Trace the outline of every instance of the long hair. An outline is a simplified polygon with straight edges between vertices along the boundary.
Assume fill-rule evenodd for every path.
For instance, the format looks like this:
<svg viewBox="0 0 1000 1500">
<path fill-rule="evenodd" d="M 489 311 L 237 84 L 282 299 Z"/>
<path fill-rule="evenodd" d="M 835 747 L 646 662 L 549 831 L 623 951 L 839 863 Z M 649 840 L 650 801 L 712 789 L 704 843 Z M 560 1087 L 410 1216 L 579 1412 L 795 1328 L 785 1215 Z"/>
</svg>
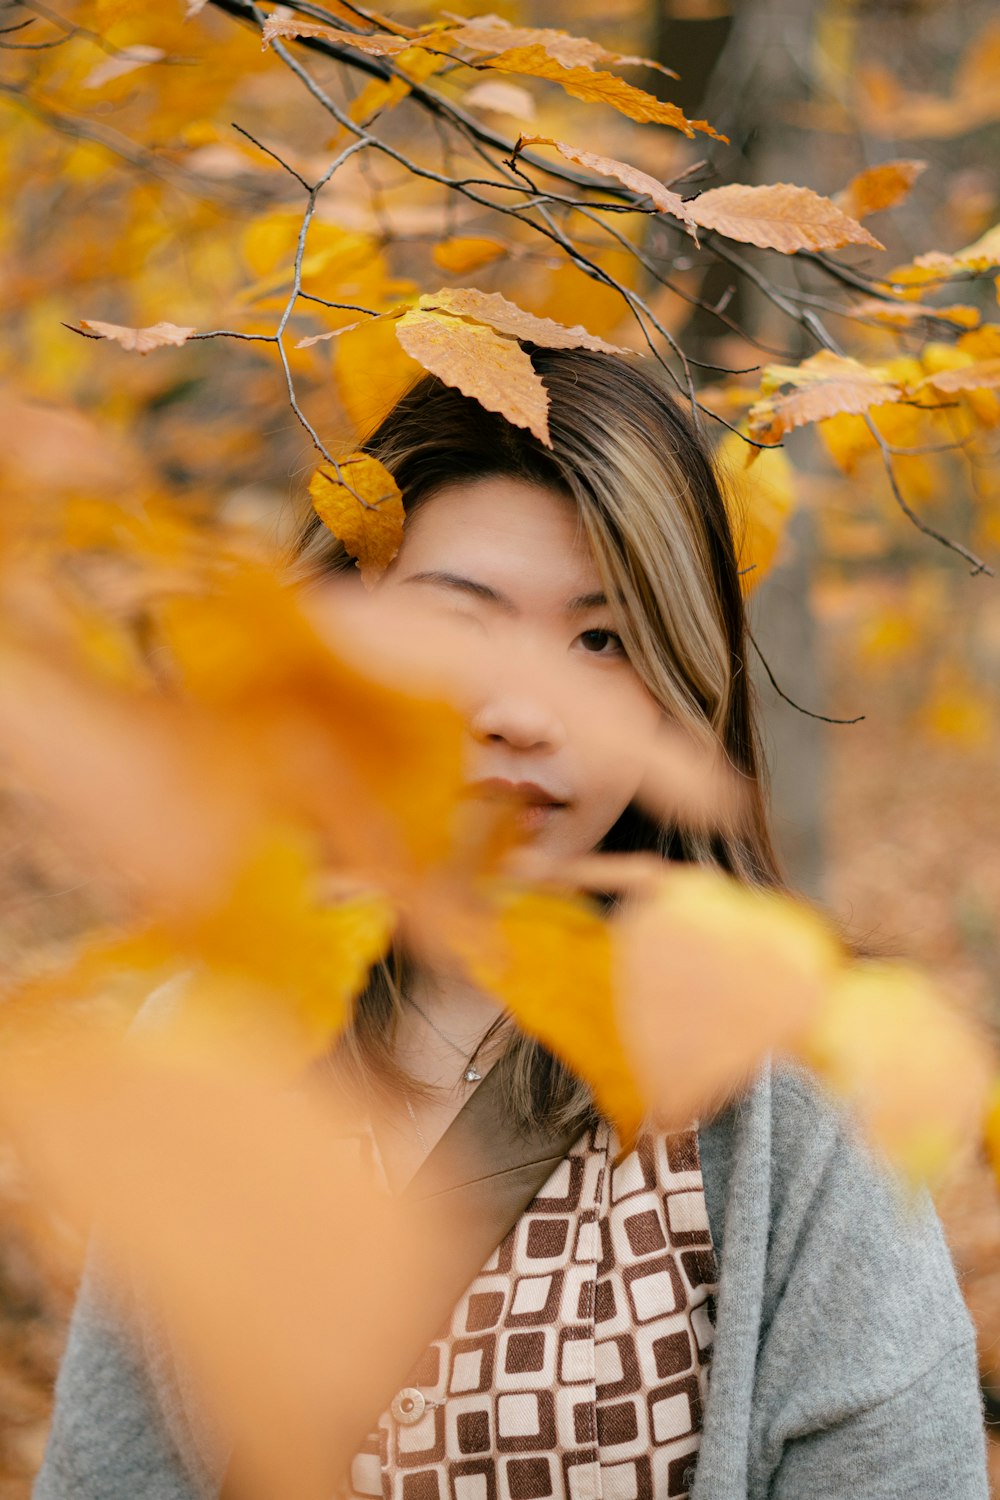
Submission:
<svg viewBox="0 0 1000 1500">
<path fill-rule="evenodd" d="M 556 350 L 525 345 L 548 393 L 551 447 L 428 373 L 418 378 L 360 446 L 383 463 L 399 484 L 407 514 L 449 484 L 502 475 L 552 487 L 573 499 L 608 597 L 619 602 L 616 621 L 626 653 L 645 687 L 671 720 L 712 751 L 721 750 L 744 784 L 744 812 L 731 828 L 711 834 L 659 822 L 634 804 L 627 808 L 598 846 L 604 851 L 650 851 L 665 859 L 710 863 L 748 884 L 777 888 L 784 886 L 768 827 L 766 791 L 753 694 L 746 662 L 746 625 L 730 516 L 704 442 L 651 361 L 574 349 Z M 372 970 L 350 1026 L 336 1045 L 336 1062 L 364 1089 L 421 1091 L 401 1073 L 393 1059 L 393 1035 L 405 998 L 409 969 L 407 956 L 396 951 Z M 512 1027 L 504 1059 L 510 1111 L 522 1123 L 584 1124 L 592 1109 L 589 1090 L 541 1046 Z M 292 545 L 291 574 L 304 587 L 355 565 L 340 541 L 310 512 Z"/>
</svg>

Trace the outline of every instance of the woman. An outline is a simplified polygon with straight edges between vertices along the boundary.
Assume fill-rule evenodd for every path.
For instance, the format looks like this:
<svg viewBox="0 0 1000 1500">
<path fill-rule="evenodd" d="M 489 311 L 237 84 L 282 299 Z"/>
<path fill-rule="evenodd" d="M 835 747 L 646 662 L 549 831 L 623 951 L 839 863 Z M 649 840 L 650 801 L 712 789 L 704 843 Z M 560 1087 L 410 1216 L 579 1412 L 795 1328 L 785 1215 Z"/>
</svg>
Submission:
<svg viewBox="0 0 1000 1500">
<path fill-rule="evenodd" d="M 817 1497 L 983 1497 L 988 1493 L 973 1334 L 932 1209 L 910 1214 L 806 1078 L 793 1070 L 765 1070 L 725 1112 L 678 1136 L 647 1134 L 625 1158 L 582 1083 L 506 1020 L 493 999 L 445 964 L 431 971 L 396 957 L 373 971 L 350 1030 L 329 1059 L 334 1079 L 368 1101 L 386 1185 L 397 1192 L 464 1194 L 478 1205 L 465 1284 L 442 1288 L 423 1355 L 373 1397 L 343 1493 L 415 1500 L 667 1500 L 813 1500 Z M 469 706 L 469 796 L 516 798 L 523 830 L 540 853 L 569 858 L 596 850 L 651 851 L 666 859 L 709 861 L 748 883 L 781 885 L 767 824 L 746 663 L 743 609 L 728 516 L 701 441 L 646 362 L 578 351 L 531 350 L 550 397 L 552 449 L 428 375 L 417 382 L 364 445 L 397 477 L 407 512 L 404 545 L 380 587 L 397 604 L 453 614 L 490 645 L 496 668 Z M 74 1320 L 37 1500 L 199 1494 L 196 1439 L 97 1299 L 85 1292 Z M 658 824 L 635 805 L 640 769 L 597 753 L 518 668 L 527 660 L 549 664 L 641 735 L 665 715 L 731 759 L 750 789 L 740 825 L 711 837 Z M 297 543 L 298 575 L 316 581 L 353 564 L 315 516 Z M 217 1494 L 222 1477 L 210 1468 L 201 1490 Z"/>
</svg>

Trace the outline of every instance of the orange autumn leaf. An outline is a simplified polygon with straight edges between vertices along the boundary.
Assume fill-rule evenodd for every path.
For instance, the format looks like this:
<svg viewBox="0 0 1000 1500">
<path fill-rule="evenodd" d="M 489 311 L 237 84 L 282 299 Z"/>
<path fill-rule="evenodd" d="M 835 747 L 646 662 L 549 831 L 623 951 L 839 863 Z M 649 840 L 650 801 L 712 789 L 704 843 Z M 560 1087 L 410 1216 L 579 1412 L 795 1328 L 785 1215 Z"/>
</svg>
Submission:
<svg viewBox="0 0 1000 1500">
<path fill-rule="evenodd" d="M 747 1081 L 768 1052 L 789 1052 L 807 1033 L 826 989 L 842 961 L 841 949 L 824 922 L 811 909 L 783 895 L 749 887 L 704 866 L 674 866 L 650 883 L 645 893 L 613 921 L 617 999 L 622 1039 L 646 1100 L 661 1129 L 685 1128 L 715 1109 Z"/>
<path fill-rule="evenodd" d="M 513 338 L 503 337 L 488 325 L 417 308 L 404 313 L 395 323 L 396 335 L 403 350 L 427 369 L 489 410 L 499 412 L 515 425 L 527 428 L 541 441 L 551 447 L 548 429 L 548 395 L 527 354 Z"/>
<path fill-rule="evenodd" d="M 624 1143 L 631 1144 L 641 1125 L 647 1106 L 637 1087 L 633 1066 L 619 1036 L 612 977 L 612 947 L 609 927 L 592 905 L 582 899 L 541 889 L 504 891 L 494 897 L 495 930 L 462 953 L 474 981 L 500 998 L 522 1029 L 539 1040 L 593 1088 L 598 1107 L 613 1121 Z"/>
<path fill-rule="evenodd" d="M 93 320 L 80 319 L 80 328 L 91 336 L 117 341 L 125 350 L 145 354 L 159 347 L 183 345 L 197 330 L 192 327 L 183 327 L 163 321 L 145 328 L 134 328 Z"/>
<path fill-rule="evenodd" d="M 236 1450 L 231 1481 L 248 1500 L 293 1494 L 297 1500 L 323 1500 L 336 1490 L 386 1384 L 398 1383 L 427 1340 L 422 1309 L 468 1224 L 457 1209 L 430 1213 L 384 1190 L 372 1170 L 370 1148 L 331 1088 L 276 1086 L 272 1079 L 177 1044 L 150 1027 L 125 1039 L 78 1027 L 68 1036 L 5 1048 L 0 1061 L 0 1119 L 5 1140 L 13 1141 L 33 1192 L 84 1235 L 97 1222 L 102 1274 L 134 1294 L 120 1311 L 137 1339 L 156 1329 L 157 1346 L 197 1393 L 208 1428 Z"/>
<path fill-rule="evenodd" d="M 567 160 L 602 175 L 614 177 L 623 184 L 641 195 L 649 197 L 657 209 L 681 220 L 692 232 L 697 241 L 697 225 L 683 199 L 649 174 L 624 162 L 575 147 L 547 136 L 520 136 L 515 146 L 514 156 L 527 147 L 542 145 L 552 146 Z"/>
<path fill-rule="evenodd" d="M 784 183 L 758 186 L 734 184 L 708 190 L 685 205 L 690 215 L 702 228 L 714 230 L 729 238 L 790 254 L 800 250 L 829 250 L 853 244 L 884 248 L 865 228 L 847 215 L 830 200 L 808 188 Z"/>
<path fill-rule="evenodd" d="M 758 442 L 773 443 L 794 428 L 842 413 L 861 413 L 881 404 L 904 399 L 904 390 L 884 369 L 867 366 L 856 360 L 822 350 L 796 366 L 768 365 L 763 373 L 760 395 L 748 412 L 749 434 Z"/>
<path fill-rule="evenodd" d="M 343 542 L 346 549 L 355 558 L 364 580 L 373 581 L 383 573 L 396 555 L 402 542 L 404 515 L 401 493 L 392 475 L 377 459 L 359 452 L 339 461 L 339 474 L 323 464 L 314 472 L 308 487 L 314 508 L 324 525 Z"/>
<path fill-rule="evenodd" d="M 630 352 L 589 333 L 579 325 L 568 327 L 551 319 L 537 316 L 519 307 L 499 293 L 488 293 L 475 288 L 443 288 L 435 292 L 422 295 L 417 305 L 422 309 L 444 312 L 488 324 L 498 332 L 514 338 L 528 340 L 544 347 L 557 348 L 583 347 L 599 352 L 621 354 Z"/>
<path fill-rule="evenodd" d="M 844 213 L 855 220 L 860 220 L 868 215 L 893 206 L 907 196 L 913 184 L 926 167 L 927 162 L 911 159 L 900 159 L 883 163 L 867 169 L 854 177 L 842 191 L 833 196 L 832 202 Z"/>
<path fill-rule="evenodd" d="M 569 95 L 585 102 L 607 104 L 634 120 L 669 125 L 692 138 L 697 130 L 719 140 L 726 140 L 705 121 L 689 121 L 678 106 L 660 100 L 611 73 L 592 70 L 584 66 L 565 67 L 551 57 L 546 49 L 536 44 L 521 48 L 514 48 L 483 61 L 482 65 L 500 71 L 552 80 L 560 84 Z"/>
<path fill-rule="evenodd" d="M 432 253 L 435 263 L 444 270 L 454 274 L 466 274 L 509 254 L 510 247 L 499 240 L 481 236 L 455 236 L 440 242 L 434 246 Z"/>
</svg>

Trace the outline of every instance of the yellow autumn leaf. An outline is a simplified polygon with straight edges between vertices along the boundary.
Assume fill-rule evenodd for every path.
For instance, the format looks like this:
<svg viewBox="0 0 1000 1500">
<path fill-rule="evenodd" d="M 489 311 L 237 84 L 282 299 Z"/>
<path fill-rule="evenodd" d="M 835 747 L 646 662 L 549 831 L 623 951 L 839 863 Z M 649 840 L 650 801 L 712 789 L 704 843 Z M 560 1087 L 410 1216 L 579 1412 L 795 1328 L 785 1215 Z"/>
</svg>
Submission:
<svg viewBox="0 0 1000 1500">
<path fill-rule="evenodd" d="M 978 308 L 965 304 L 953 304 L 937 306 L 909 300 L 887 301 L 877 298 L 863 298 L 851 308 L 852 316 L 877 322 L 889 327 L 903 329 L 922 319 L 943 321 L 960 328 L 975 329 L 982 319 Z"/>
<path fill-rule="evenodd" d="M 686 204 L 687 211 L 699 226 L 716 231 L 729 238 L 790 254 L 800 250 L 828 250 L 854 243 L 884 248 L 867 230 L 830 201 L 808 188 L 784 183 L 757 186 L 733 184 L 708 190 Z"/>
<path fill-rule="evenodd" d="M 390 80 L 372 79 L 351 102 L 347 111 L 352 121 L 365 127 L 381 112 L 394 106 L 408 95 L 413 83 L 423 82 L 443 67 L 449 61 L 446 56 L 415 45 L 395 57 L 396 74 Z M 340 139 L 339 133 L 328 145 L 332 149 Z"/>
<path fill-rule="evenodd" d="M 824 922 L 810 908 L 781 894 L 750 888 L 704 866 L 672 866 L 614 921 L 617 1001 L 622 1037 L 646 1099 L 663 1129 L 683 1128 L 717 1108 L 748 1079 L 767 1053 L 789 1051 L 807 1033 L 826 989 L 842 962 L 841 948 Z"/>
<path fill-rule="evenodd" d="M 128 351 L 145 354 L 159 347 L 183 345 L 197 330 L 193 327 L 183 327 L 163 321 L 145 328 L 131 328 L 99 321 L 80 319 L 80 326 L 88 335 L 117 342 Z"/>
<path fill-rule="evenodd" d="M 335 341 L 333 367 L 337 395 L 356 431 L 370 431 L 388 411 L 419 372 L 419 367 L 405 351 L 396 336 L 395 324 L 392 320 L 370 319 L 351 331 L 344 330 Z"/>
<path fill-rule="evenodd" d="M 841 412 L 860 413 L 882 404 L 902 400 L 905 392 L 883 367 L 869 367 L 856 360 L 822 350 L 795 366 L 768 365 L 763 372 L 760 395 L 748 411 L 749 434 L 759 442 L 774 443 L 789 431 L 799 426 L 831 417 Z"/>
<path fill-rule="evenodd" d="M 801 1053 L 831 1089 L 850 1103 L 869 1140 L 912 1180 L 940 1178 L 961 1152 L 977 1142 L 987 1107 L 990 1078 L 996 1066 L 983 1037 L 951 1008 L 927 977 L 905 963 L 894 961 L 864 961 L 851 966 L 832 985 Z"/>
<path fill-rule="evenodd" d="M 879 164 L 856 175 L 843 190 L 832 197 L 834 204 L 850 217 L 858 221 L 870 214 L 893 206 L 907 196 L 913 184 L 926 167 L 927 162 L 911 159 L 898 159 Z"/>
<path fill-rule="evenodd" d="M 481 236 L 455 236 L 435 244 L 432 254 L 435 262 L 442 269 L 454 274 L 464 274 L 478 269 L 508 254 L 510 247 L 497 239 Z"/>
<path fill-rule="evenodd" d="M 996 1183 L 1000 1186 L 1000 1078 L 994 1081 L 988 1098 L 983 1127 L 983 1136 Z"/>
<path fill-rule="evenodd" d="M 898 267 L 885 277 L 886 284 L 911 289 L 918 293 L 921 286 L 947 280 L 951 277 L 968 273 L 979 274 L 1000 268 L 1000 223 L 987 231 L 974 242 L 960 250 L 950 253 L 934 251 L 920 255 L 908 264 Z"/>
<path fill-rule="evenodd" d="M 505 72 L 548 79 L 559 83 L 568 94 L 585 102 L 607 104 L 636 121 L 658 123 L 674 127 L 691 138 L 698 131 L 723 141 L 727 141 L 705 121 L 689 121 L 678 106 L 660 100 L 611 73 L 593 70 L 583 65 L 563 66 L 542 46 L 536 44 L 511 49 L 483 60 L 482 66 Z"/>
<path fill-rule="evenodd" d="M 259 1042 L 263 1059 L 267 1048 L 283 1042 L 281 1066 L 299 1069 L 326 1049 L 349 1019 L 351 1003 L 361 988 L 372 964 L 386 953 L 396 918 L 388 898 L 376 892 L 350 893 L 331 903 L 323 899 L 320 864 L 304 836 L 276 829 L 269 832 L 235 872 L 221 902 L 162 932 L 177 956 L 198 965 L 200 1000 L 184 1009 L 182 1025 L 192 1038 L 249 1046 Z"/>
<path fill-rule="evenodd" d="M 742 588 L 745 594 L 753 590 L 772 566 L 796 503 L 794 473 L 786 455 L 780 450 L 758 453 L 752 467 L 748 467 L 747 458 L 755 451 L 736 433 L 726 433 L 716 452 L 716 461 L 721 474 L 738 556 Z"/>
<path fill-rule="evenodd" d="M 501 336 L 492 327 L 420 308 L 408 311 L 395 322 L 396 335 L 403 349 L 433 374 L 478 401 L 488 410 L 498 412 L 515 425 L 527 428 L 542 442 L 551 447 L 548 426 L 549 396 L 528 355 L 514 339 Z"/>
<path fill-rule="evenodd" d="M 593 1088 L 598 1107 L 613 1121 L 624 1143 L 631 1143 L 640 1127 L 647 1107 L 638 1090 L 633 1069 L 618 1034 L 612 976 L 611 935 L 607 924 L 594 907 L 582 899 L 540 889 L 497 892 L 492 902 L 496 930 L 461 953 L 475 982 L 498 997 L 509 1009 L 518 1025 L 548 1048 Z"/>
<path fill-rule="evenodd" d="M 345 548 L 355 559 L 364 579 L 370 583 L 382 574 L 396 555 L 402 542 L 404 515 L 401 493 L 391 474 L 377 459 L 359 452 L 339 461 L 339 474 L 330 467 L 321 465 L 314 473 L 309 484 L 309 492 L 316 512 L 327 528 L 344 543 Z"/>
</svg>

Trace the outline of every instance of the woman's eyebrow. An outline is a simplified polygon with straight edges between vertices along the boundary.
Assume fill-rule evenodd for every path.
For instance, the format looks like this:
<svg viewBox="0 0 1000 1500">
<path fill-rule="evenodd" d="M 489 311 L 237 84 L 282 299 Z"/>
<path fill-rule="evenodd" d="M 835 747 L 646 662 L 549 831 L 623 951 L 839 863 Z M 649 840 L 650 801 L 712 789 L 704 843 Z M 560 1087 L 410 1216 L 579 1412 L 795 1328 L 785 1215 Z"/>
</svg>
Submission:
<svg viewBox="0 0 1000 1500">
<path fill-rule="evenodd" d="M 430 570 L 418 572 L 400 580 L 402 584 L 417 583 L 427 583 L 474 596 L 494 604 L 506 613 L 513 614 L 518 613 L 517 607 L 511 599 L 489 585 L 481 582 L 445 571 Z"/>
<path fill-rule="evenodd" d="M 410 575 L 399 582 L 404 583 L 427 583 L 471 595 L 493 604 L 508 614 L 518 614 L 518 609 L 513 600 L 495 588 L 482 582 L 445 571 L 427 570 Z M 565 613 L 578 613 L 608 605 L 606 595 L 601 591 L 578 595 L 566 602 Z"/>
<path fill-rule="evenodd" d="M 565 607 L 567 613 L 583 612 L 597 608 L 606 607 L 608 602 L 603 590 L 591 593 L 580 595 L 568 601 Z"/>
</svg>

